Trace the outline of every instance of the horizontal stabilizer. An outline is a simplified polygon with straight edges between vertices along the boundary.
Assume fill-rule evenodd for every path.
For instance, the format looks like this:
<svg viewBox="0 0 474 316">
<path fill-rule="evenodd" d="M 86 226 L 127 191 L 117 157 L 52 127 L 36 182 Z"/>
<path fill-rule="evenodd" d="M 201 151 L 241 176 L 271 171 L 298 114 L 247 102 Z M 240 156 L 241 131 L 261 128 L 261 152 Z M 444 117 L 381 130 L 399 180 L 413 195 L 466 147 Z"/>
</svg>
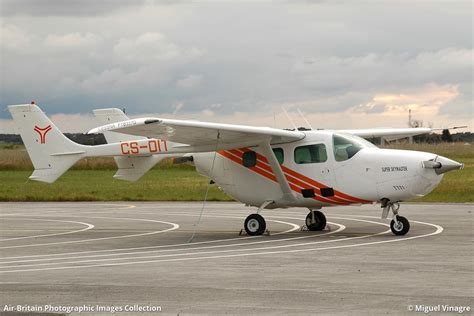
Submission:
<svg viewBox="0 0 474 316">
<path fill-rule="evenodd" d="M 49 183 L 53 183 L 71 167 L 79 160 L 83 157 L 82 153 L 78 154 L 73 154 L 65 156 L 55 156 L 51 155 L 50 157 L 51 165 L 56 167 L 41 169 L 35 169 L 32 174 L 29 178 L 31 180 Z"/>
<path fill-rule="evenodd" d="M 136 181 L 152 168 L 155 165 L 162 160 L 168 156 L 164 155 L 152 155 L 154 156 L 138 157 L 115 157 L 115 160 L 119 169 L 114 176 L 114 178 L 122 180 L 131 181 Z"/>
</svg>

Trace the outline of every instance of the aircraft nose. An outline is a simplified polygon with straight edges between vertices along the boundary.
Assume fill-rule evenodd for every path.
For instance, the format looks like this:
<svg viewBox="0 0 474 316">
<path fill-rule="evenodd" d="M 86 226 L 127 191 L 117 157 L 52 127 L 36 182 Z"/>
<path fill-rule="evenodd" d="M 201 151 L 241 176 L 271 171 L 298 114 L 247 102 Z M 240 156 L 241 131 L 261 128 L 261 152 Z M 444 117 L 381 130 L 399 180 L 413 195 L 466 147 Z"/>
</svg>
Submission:
<svg viewBox="0 0 474 316">
<path fill-rule="evenodd" d="M 455 161 L 442 156 L 437 156 L 435 159 L 423 162 L 423 167 L 426 168 L 430 168 L 435 170 L 436 174 L 442 174 L 453 170 L 462 169 L 464 166 L 464 164 Z"/>
</svg>

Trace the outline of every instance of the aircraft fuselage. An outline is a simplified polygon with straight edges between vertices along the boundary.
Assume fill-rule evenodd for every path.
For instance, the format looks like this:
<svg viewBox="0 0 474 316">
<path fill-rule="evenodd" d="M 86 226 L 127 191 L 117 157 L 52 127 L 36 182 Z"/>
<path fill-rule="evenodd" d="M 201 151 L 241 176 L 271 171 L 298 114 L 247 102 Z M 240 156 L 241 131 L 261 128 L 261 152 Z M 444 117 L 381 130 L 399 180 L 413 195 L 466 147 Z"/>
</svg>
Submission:
<svg viewBox="0 0 474 316">
<path fill-rule="evenodd" d="M 326 131 L 307 131 L 304 140 L 282 144 L 272 144 L 272 148 L 278 158 L 282 169 L 295 197 L 294 202 L 281 201 L 281 190 L 271 167 L 259 147 L 250 147 L 216 152 L 215 161 L 213 152 L 193 154 L 194 163 L 198 172 L 212 179 L 227 194 L 247 205 L 259 206 L 267 200 L 275 201 L 267 208 L 274 208 L 296 206 L 316 209 L 325 206 L 371 203 L 387 199 L 391 201 L 403 201 L 428 194 L 437 186 L 443 177 L 442 173 L 438 174 L 434 169 L 425 167 L 423 162 L 427 161 L 442 160 L 446 163 L 457 163 L 446 158 L 430 153 L 416 151 L 381 149 L 358 137 Z M 252 163 L 256 155 L 256 164 Z"/>
</svg>

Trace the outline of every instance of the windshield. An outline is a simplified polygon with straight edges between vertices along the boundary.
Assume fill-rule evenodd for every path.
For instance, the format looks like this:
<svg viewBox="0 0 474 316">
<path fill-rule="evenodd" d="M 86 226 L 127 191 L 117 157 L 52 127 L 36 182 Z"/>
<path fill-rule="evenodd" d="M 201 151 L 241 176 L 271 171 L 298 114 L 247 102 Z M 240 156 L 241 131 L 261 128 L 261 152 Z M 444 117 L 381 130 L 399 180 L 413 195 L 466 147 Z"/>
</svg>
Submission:
<svg viewBox="0 0 474 316">
<path fill-rule="evenodd" d="M 333 134 L 333 147 L 335 159 L 337 161 L 343 161 L 347 160 L 351 158 L 359 152 L 362 148 L 377 147 L 364 139 L 357 136 L 346 134 Z"/>
</svg>

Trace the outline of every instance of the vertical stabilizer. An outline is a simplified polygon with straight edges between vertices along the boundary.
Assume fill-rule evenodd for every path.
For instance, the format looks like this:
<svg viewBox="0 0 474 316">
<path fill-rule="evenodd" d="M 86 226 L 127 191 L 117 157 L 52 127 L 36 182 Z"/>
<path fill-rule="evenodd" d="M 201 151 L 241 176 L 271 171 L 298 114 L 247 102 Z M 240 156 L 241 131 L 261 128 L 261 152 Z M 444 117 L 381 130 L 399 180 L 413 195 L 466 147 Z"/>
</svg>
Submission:
<svg viewBox="0 0 474 316">
<path fill-rule="evenodd" d="M 132 157 L 128 156 L 118 157 L 114 157 L 116 163 L 118 168 L 114 178 L 122 180 L 132 181 L 136 181 L 147 172 L 155 165 L 168 156 L 164 155 L 151 155 L 153 156 L 139 157 Z M 104 109 L 100 109 L 92 110 L 99 123 L 103 125 L 129 120 L 129 117 L 121 110 L 117 108 L 108 108 Z M 146 137 L 134 136 L 105 130 L 104 135 L 108 143 L 118 143 L 126 141 L 142 140 L 147 139 Z"/>
<path fill-rule="evenodd" d="M 24 105 L 12 105 L 8 107 L 35 169 L 30 179 L 43 182 L 52 183 L 76 162 L 80 159 L 85 156 L 87 147 L 76 143 L 67 138 L 54 124 L 36 104 L 26 104 Z"/>
</svg>

